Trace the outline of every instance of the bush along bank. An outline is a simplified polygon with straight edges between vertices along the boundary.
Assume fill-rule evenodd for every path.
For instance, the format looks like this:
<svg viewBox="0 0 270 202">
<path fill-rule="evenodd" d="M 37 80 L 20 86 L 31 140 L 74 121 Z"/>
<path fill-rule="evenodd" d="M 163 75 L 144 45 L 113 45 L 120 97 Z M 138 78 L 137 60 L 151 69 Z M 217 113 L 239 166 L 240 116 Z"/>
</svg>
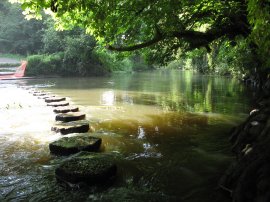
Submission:
<svg viewBox="0 0 270 202">
<path fill-rule="evenodd" d="M 139 59 L 134 57 L 122 58 L 118 58 L 116 53 L 110 53 L 105 50 L 94 50 L 85 57 L 81 54 L 74 54 L 78 52 L 69 53 L 65 52 L 61 52 L 50 54 L 46 54 L 34 55 L 27 57 L 28 63 L 28 67 L 26 71 L 26 76 L 81 76 L 79 77 L 88 76 L 102 76 L 107 75 L 114 72 L 130 72 L 134 71 L 147 70 L 153 68 L 147 65 L 139 55 Z"/>
<path fill-rule="evenodd" d="M 228 169 L 220 180 L 219 185 L 222 189 L 230 192 L 234 202 L 252 202 L 256 201 L 261 202 L 266 202 L 270 201 L 270 79 L 269 77 L 263 86 L 262 91 L 262 95 L 258 102 L 258 106 L 250 112 L 250 116 L 241 124 L 233 129 L 231 132 L 230 140 L 232 144 L 232 151 L 236 154 L 236 159 Z"/>
<path fill-rule="evenodd" d="M 45 55 L 35 55 L 27 57 L 28 63 L 28 67 L 26 72 L 27 76 L 57 76 L 55 75 L 62 76 L 87 76 L 92 75 L 97 76 L 104 75 L 110 71 L 104 67 L 98 59 L 92 56 L 88 60 L 84 60 L 79 57 L 73 57 L 69 58 L 64 52 L 60 52 L 48 55 L 44 54 Z"/>
</svg>

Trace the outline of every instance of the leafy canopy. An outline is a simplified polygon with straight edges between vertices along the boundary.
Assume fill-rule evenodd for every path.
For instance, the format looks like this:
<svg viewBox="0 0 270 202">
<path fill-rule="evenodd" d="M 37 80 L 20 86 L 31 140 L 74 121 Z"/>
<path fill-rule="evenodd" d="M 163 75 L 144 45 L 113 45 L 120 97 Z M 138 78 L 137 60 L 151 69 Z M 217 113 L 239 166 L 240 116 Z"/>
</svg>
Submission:
<svg viewBox="0 0 270 202">
<path fill-rule="evenodd" d="M 164 60 L 169 59 L 177 54 L 179 47 L 186 50 L 202 47 L 208 48 L 208 44 L 214 40 L 223 36 L 233 38 L 238 34 L 246 35 L 250 32 L 246 15 L 247 10 L 245 0 L 135 0 L 38 0 L 9 0 L 21 3 L 25 14 L 29 17 L 40 18 L 42 9 L 54 17 L 57 28 L 61 30 L 66 29 L 71 29 L 76 26 L 82 27 L 110 49 L 120 51 L 131 51 L 151 46 L 151 54 L 161 55 Z"/>
</svg>

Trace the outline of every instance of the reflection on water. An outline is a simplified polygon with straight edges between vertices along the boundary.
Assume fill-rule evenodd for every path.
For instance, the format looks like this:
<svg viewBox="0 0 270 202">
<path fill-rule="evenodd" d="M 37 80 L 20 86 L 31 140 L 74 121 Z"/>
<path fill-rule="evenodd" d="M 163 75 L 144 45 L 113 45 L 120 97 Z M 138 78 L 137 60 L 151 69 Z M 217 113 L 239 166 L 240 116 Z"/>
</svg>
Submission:
<svg viewBox="0 0 270 202">
<path fill-rule="evenodd" d="M 127 75 L 120 74 L 105 78 L 55 78 L 43 80 L 7 81 L 0 83 L 0 165 L 1 169 L 0 184 L 0 200 L 52 201 L 156 201 L 229 201 L 223 194 L 216 190 L 218 179 L 231 160 L 229 143 L 227 141 L 227 134 L 231 127 L 244 119 L 249 108 L 245 90 L 236 80 L 198 75 L 190 72 L 172 71 L 156 71 L 145 73 L 139 73 Z M 48 143 L 62 137 L 50 131 L 55 116 L 50 108 L 45 105 L 44 101 L 34 97 L 25 90 L 16 88 L 21 85 L 33 86 L 56 95 L 68 97 L 69 102 L 80 107 L 81 112 L 85 112 L 95 134 L 103 139 L 102 148 L 103 152 L 114 152 L 118 157 L 117 163 L 119 168 L 117 181 L 110 187 L 85 187 L 79 190 L 69 190 L 59 185 L 54 178 L 54 169 L 64 158 L 56 157 L 49 154 Z"/>
<path fill-rule="evenodd" d="M 115 96 L 114 91 L 110 90 L 111 91 L 106 91 L 102 93 L 101 102 L 100 104 L 103 105 L 111 106 L 114 105 L 115 100 Z"/>
</svg>

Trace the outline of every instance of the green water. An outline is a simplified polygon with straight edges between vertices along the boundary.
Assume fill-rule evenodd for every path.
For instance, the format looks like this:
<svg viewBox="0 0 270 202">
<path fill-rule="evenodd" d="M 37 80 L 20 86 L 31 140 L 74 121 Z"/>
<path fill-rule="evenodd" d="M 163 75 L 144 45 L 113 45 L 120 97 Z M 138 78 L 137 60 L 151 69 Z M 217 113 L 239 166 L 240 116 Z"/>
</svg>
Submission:
<svg viewBox="0 0 270 202">
<path fill-rule="evenodd" d="M 0 164 L 1 168 L 0 185 L 0 201 L 7 201 L 160 201 L 223 202 L 230 201 L 229 197 L 218 189 L 217 182 L 220 177 L 233 158 L 230 152 L 230 145 L 228 141 L 228 131 L 246 117 L 250 109 L 248 94 L 242 84 L 235 80 L 229 78 L 205 76 L 190 72 L 172 71 L 157 71 L 145 73 L 119 74 L 104 78 L 58 78 L 18 81 L 0 81 Z M 48 144 L 62 136 L 49 131 L 53 124 L 55 115 L 50 108 L 45 105 L 43 101 L 32 96 L 25 90 L 18 88 L 21 84 L 34 87 L 56 95 L 68 97 L 69 103 L 80 107 L 80 111 L 85 113 L 91 124 L 91 130 L 99 137 L 103 139 L 102 152 L 112 152 L 117 156 L 118 174 L 113 184 L 100 187 L 86 187 L 71 190 L 63 186 L 56 181 L 54 175 L 54 168 L 65 159 L 49 155 Z"/>
</svg>

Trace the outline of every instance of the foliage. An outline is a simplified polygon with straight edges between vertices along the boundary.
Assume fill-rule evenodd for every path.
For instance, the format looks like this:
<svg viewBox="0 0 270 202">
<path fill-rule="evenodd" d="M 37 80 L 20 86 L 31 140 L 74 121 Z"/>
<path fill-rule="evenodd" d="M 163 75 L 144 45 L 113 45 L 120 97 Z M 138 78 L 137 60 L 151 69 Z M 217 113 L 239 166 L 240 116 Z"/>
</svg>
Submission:
<svg viewBox="0 0 270 202">
<path fill-rule="evenodd" d="M 69 31 L 64 31 L 58 32 L 54 29 L 50 20 L 46 20 L 46 25 L 48 28 L 45 29 L 42 41 L 44 42 L 43 55 L 36 55 L 28 57 L 29 63 L 29 70 L 28 75 L 49 75 L 78 76 L 101 75 L 117 71 L 132 71 L 134 63 L 129 58 L 123 57 L 116 53 L 111 53 L 107 50 L 98 46 L 94 38 L 84 33 L 83 29 L 76 29 Z"/>
<path fill-rule="evenodd" d="M 225 35 L 232 38 L 240 34 L 246 35 L 250 32 L 246 17 L 246 5 L 243 0 L 231 0 L 225 1 L 205 0 L 201 1 L 197 0 L 193 1 L 187 0 L 168 0 L 164 1 L 150 0 L 142 0 L 136 1 L 130 0 L 108 1 L 103 0 L 99 1 L 93 0 L 78 1 L 70 0 L 65 1 L 51 0 L 35 0 L 31 1 L 25 0 L 12 0 L 21 3 L 23 8 L 28 17 L 40 17 L 40 10 L 45 9 L 54 17 L 56 25 L 60 30 L 73 28 L 75 26 L 80 26 L 84 28 L 97 39 L 111 50 L 126 51 L 130 51 L 151 46 L 151 54 L 161 62 L 167 62 L 173 59 L 180 47 L 185 50 L 208 46 L 212 41 Z"/>
<path fill-rule="evenodd" d="M 250 38 L 251 38 L 252 42 L 257 46 L 256 50 L 257 50 L 258 57 L 259 57 L 263 67 L 266 68 L 270 68 L 270 57 L 269 59 L 270 51 L 270 4 L 269 0 L 249 0 L 248 3 L 248 7 L 249 13 L 248 17 L 250 23 L 253 27 Z"/>
<path fill-rule="evenodd" d="M 54 53 L 64 51 L 65 45 L 65 36 L 69 34 L 68 33 L 63 31 L 61 32 L 57 32 L 54 27 L 54 25 L 52 19 L 49 18 L 44 21 L 45 27 L 43 35 L 41 37 L 43 44 L 42 52 L 45 53 Z"/>
<path fill-rule="evenodd" d="M 128 58 L 124 58 L 119 57 L 117 53 L 111 53 L 107 50 L 103 48 L 100 47 L 95 50 L 96 55 L 104 66 L 107 69 L 111 72 L 124 71 L 132 71 L 134 63 Z"/>
<path fill-rule="evenodd" d="M 232 44 L 232 42 L 228 41 L 223 41 L 219 42 L 217 50 L 217 55 L 213 59 L 213 70 L 217 73 L 223 75 L 233 75 L 238 77 L 242 77 L 247 74 L 254 74 L 258 65 L 256 57 L 253 53 L 252 49 L 250 46 L 249 41 L 245 39 L 239 38 L 236 44 Z"/>
<path fill-rule="evenodd" d="M 59 54 L 45 55 L 34 55 L 30 56 L 27 58 L 28 62 L 28 66 L 26 72 L 26 74 L 29 76 L 40 75 L 55 75 L 59 73 L 61 73 L 63 56 L 63 53 L 57 53 Z"/>
<path fill-rule="evenodd" d="M 48 19 L 45 22 L 46 28 L 42 37 L 42 41 L 44 45 L 41 51 L 44 54 L 28 57 L 30 70 L 27 74 L 32 75 L 37 75 L 41 74 L 48 75 L 79 76 L 102 75 L 112 72 L 119 71 L 133 71 L 134 62 L 124 55 L 117 53 L 113 53 L 97 45 L 95 39 L 89 35 L 85 34 L 83 29 L 78 28 L 68 31 L 57 31 L 54 29 L 52 20 Z"/>
<path fill-rule="evenodd" d="M 37 51 L 41 49 L 42 44 L 40 35 L 42 34 L 42 22 L 33 19 L 29 21 L 25 19 L 23 15 L 22 16 L 22 11 L 19 5 L 12 5 L 6 0 L 0 1 L 0 53 L 9 53 L 26 55 L 28 53 L 32 53 Z"/>
<path fill-rule="evenodd" d="M 184 61 L 185 60 L 179 60 L 181 59 L 177 60 L 174 60 L 169 63 L 166 67 L 168 69 L 184 69 L 184 64 L 185 66 Z"/>
<path fill-rule="evenodd" d="M 201 73 L 208 73 L 210 69 L 209 68 L 208 62 L 207 53 L 205 49 L 195 49 L 195 50 L 187 52 L 184 57 L 185 59 L 186 57 L 185 68 L 186 69 L 192 69 L 197 71 Z"/>
<path fill-rule="evenodd" d="M 194 68 L 201 72 L 217 72 L 221 74 L 228 74 L 239 75 L 245 72 L 257 72 L 259 62 L 252 55 L 257 54 L 261 64 L 266 68 L 270 65 L 269 53 L 270 37 L 269 25 L 270 21 L 270 5 L 268 0 L 229 0 L 225 1 L 205 0 L 168 0 L 164 1 L 150 0 L 142 0 L 134 1 L 130 0 L 108 1 L 102 0 L 98 1 L 94 0 L 77 1 L 71 0 L 64 1 L 56 0 L 13 0 L 13 2 L 20 2 L 25 14 L 31 18 L 33 17 L 40 18 L 43 9 L 53 17 L 55 24 L 59 30 L 66 30 L 71 29 L 77 26 L 81 27 L 97 39 L 99 43 L 105 45 L 109 50 L 124 51 L 132 51 L 145 48 L 140 54 L 149 64 L 165 64 L 183 57 L 178 56 L 180 52 L 184 56 L 186 68 Z M 121 65 L 114 64 L 119 56 L 106 54 L 110 53 L 104 50 L 95 52 L 97 57 L 104 63 L 108 71 L 109 62 L 113 68 L 117 70 L 122 69 Z M 59 47 L 47 40 L 48 47 L 45 48 L 48 52 L 52 50 L 63 51 L 63 47 Z M 249 37 L 249 41 L 244 41 L 236 39 L 240 36 Z M 235 46 L 229 43 L 234 42 L 240 43 Z M 64 38 L 60 37 L 59 42 Z M 64 61 L 70 61 L 70 58 Z M 52 35 L 53 38 L 58 36 Z"/>
<path fill-rule="evenodd" d="M 181 55 L 178 59 L 174 61 L 176 63 L 182 60 L 182 68 L 186 70 L 194 70 L 202 73 L 206 73 L 222 75 L 229 75 L 237 77 L 242 77 L 249 74 L 253 74 L 257 72 L 258 62 L 256 56 L 253 52 L 248 39 L 238 38 L 236 42 L 225 39 L 217 41 L 211 44 L 211 51 L 209 54 L 204 48 L 193 50 Z"/>
<path fill-rule="evenodd" d="M 133 61 L 128 58 L 119 57 L 117 53 L 112 53 L 103 49 L 103 50 L 96 44 L 96 40 L 89 35 L 85 34 L 85 30 L 77 28 L 70 31 L 56 31 L 54 27 L 54 23 L 52 19 L 46 17 L 45 21 L 29 20 L 24 19 L 20 6 L 16 4 L 11 5 L 6 0 L 0 2 L 0 53 L 4 53 L 9 57 L 13 56 L 6 53 L 16 53 L 24 55 L 29 55 L 34 54 L 34 56 L 29 58 L 30 62 L 28 66 L 30 67 L 28 74 L 34 75 L 76 75 L 74 76 L 102 75 L 114 71 L 132 71 Z M 31 65 L 37 63 L 37 65 Z"/>
</svg>

